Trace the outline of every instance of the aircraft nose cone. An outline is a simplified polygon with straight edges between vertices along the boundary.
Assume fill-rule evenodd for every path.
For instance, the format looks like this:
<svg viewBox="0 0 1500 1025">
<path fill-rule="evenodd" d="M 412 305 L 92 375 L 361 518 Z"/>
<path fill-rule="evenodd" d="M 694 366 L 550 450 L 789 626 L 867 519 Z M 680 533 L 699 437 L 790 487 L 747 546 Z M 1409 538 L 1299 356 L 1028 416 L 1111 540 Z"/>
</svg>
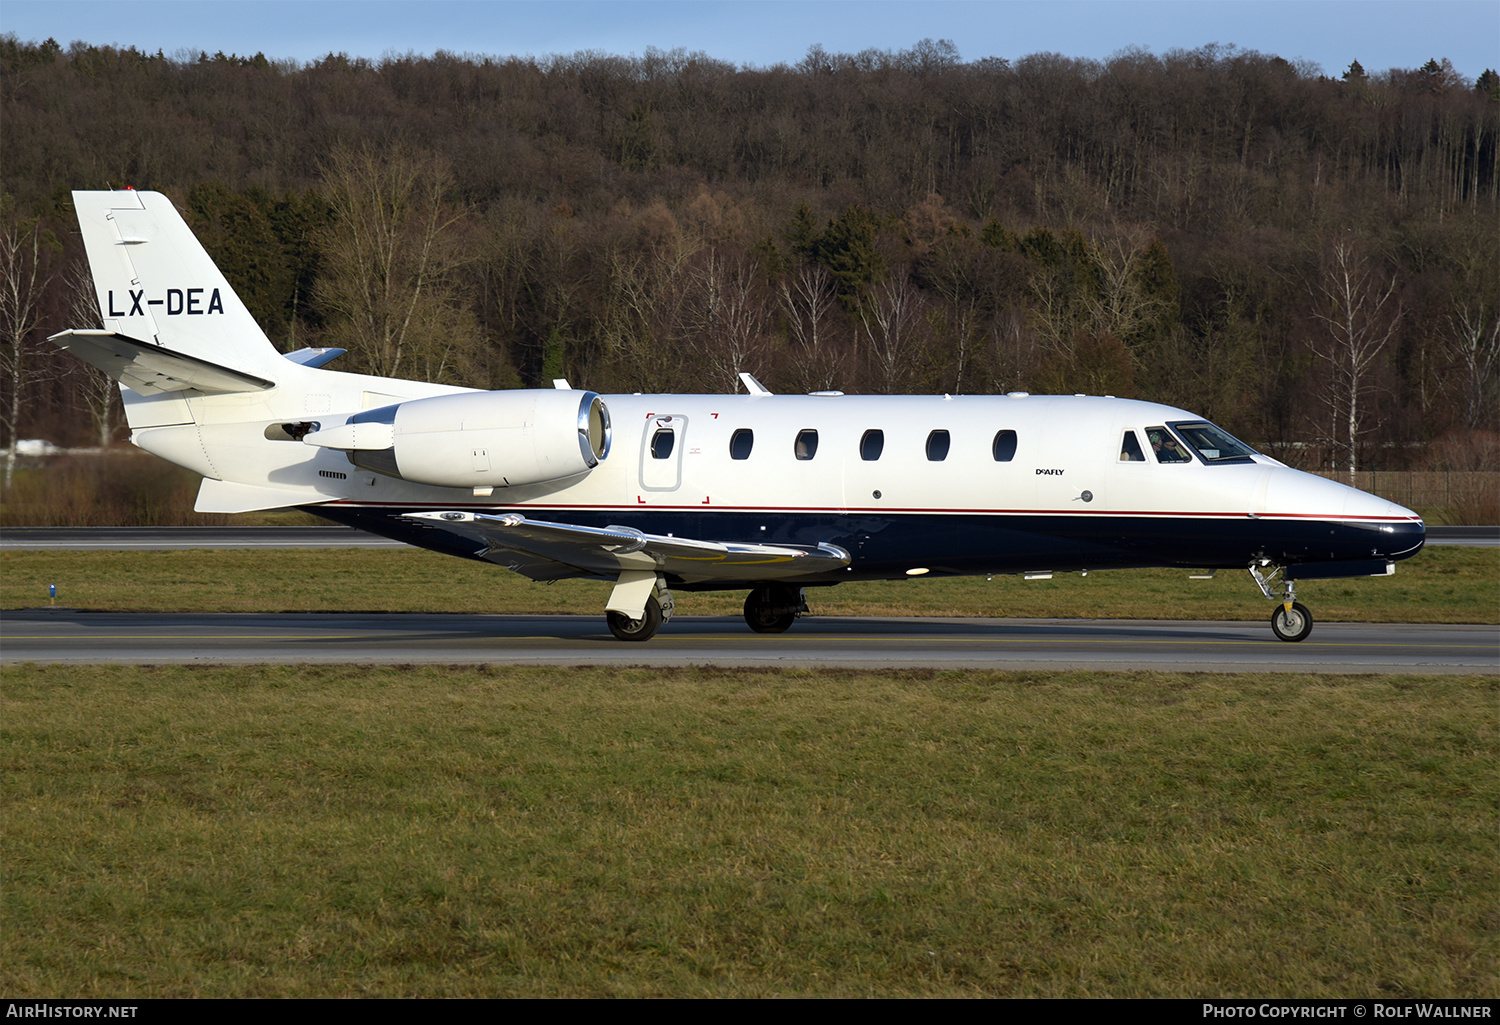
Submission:
<svg viewBox="0 0 1500 1025">
<path fill-rule="evenodd" d="M 1288 545 L 1287 554 L 1295 558 L 1328 561 L 1380 558 L 1399 560 L 1415 555 L 1425 543 L 1425 526 L 1417 513 L 1380 497 L 1331 480 L 1288 469 L 1270 477 L 1267 495 L 1267 514 L 1284 515 L 1306 526 L 1297 533 L 1297 544 Z"/>
<path fill-rule="evenodd" d="M 1266 512 L 1311 516 L 1325 516 L 1333 519 L 1380 521 L 1391 523 L 1416 523 L 1419 530 L 1424 530 L 1416 513 L 1376 495 L 1350 487 L 1340 482 L 1289 469 L 1272 475 L 1269 480 L 1266 503 Z"/>
<path fill-rule="evenodd" d="M 1353 517 L 1370 517 L 1363 523 L 1354 522 L 1350 526 L 1358 526 L 1374 532 L 1373 554 L 1397 560 L 1415 555 L 1425 544 L 1425 525 L 1417 513 L 1390 501 L 1362 491 L 1347 488 L 1348 496 L 1345 507 L 1346 515 Z"/>
<path fill-rule="evenodd" d="M 1422 548 L 1425 542 L 1425 524 L 1420 519 L 1392 524 L 1381 527 L 1381 534 L 1386 544 L 1384 554 L 1392 558 L 1405 558 L 1415 554 Z"/>
</svg>

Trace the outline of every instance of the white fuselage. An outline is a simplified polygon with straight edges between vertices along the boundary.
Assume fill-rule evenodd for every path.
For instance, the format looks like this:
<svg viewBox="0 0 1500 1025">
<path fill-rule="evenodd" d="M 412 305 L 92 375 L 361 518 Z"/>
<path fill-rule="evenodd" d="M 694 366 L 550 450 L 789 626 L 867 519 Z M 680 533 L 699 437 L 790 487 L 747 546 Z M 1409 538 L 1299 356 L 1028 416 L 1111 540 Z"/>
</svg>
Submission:
<svg viewBox="0 0 1500 1025">
<path fill-rule="evenodd" d="M 281 422 L 313 420 L 327 429 L 359 410 L 457 390 L 297 367 L 295 378 L 270 391 L 181 401 L 199 422 L 136 431 L 140 446 L 218 480 L 272 490 L 279 504 L 313 506 L 322 515 L 379 531 L 390 516 L 421 509 L 516 510 L 534 519 L 556 518 L 734 540 L 842 543 L 876 575 L 888 575 L 904 563 L 936 562 L 941 573 L 1155 564 L 1240 565 L 1257 554 L 1261 534 L 1274 546 L 1295 535 L 1298 544 L 1266 553 L 1279 560 L 1401 556 L 1398 545 L 1362 547 L 1366 531 L 1409 535 L 1417 514 L 1379 498 L 1290 468 L 1260 454 L 1231 465 L 1122 459 L 1122 437 L 1133 431 L 1147 454 L 1146 429 L 1200 418 L 1178 408 L 1131 400 L 1081 396 L 605 395 L 613 425 L 610 451 L 594 470 L 567 479 L 476 495 L 471 488 L 426 486 L 356 467 L 344 452 L 266 437 Z M 869 430 L 884 435 L 878 458 L 862 458 L 861 442 Z M 943 458 L 929 458 L 933 431 L 948 432 Z M 1014 431 L 1013 450 L 996 459 L 996 434 Z M 1321 554 L 1313 541 L 1325 530 L 1340 543 Z M 673 434 L 669 453 L 652 443 L 665 428 Z M 816 432 L 816 450 L 806 459 L 807 453 L 806 432 Z M 1032 539 L 1017 550 L 1016 534 Z"/>
</svg>

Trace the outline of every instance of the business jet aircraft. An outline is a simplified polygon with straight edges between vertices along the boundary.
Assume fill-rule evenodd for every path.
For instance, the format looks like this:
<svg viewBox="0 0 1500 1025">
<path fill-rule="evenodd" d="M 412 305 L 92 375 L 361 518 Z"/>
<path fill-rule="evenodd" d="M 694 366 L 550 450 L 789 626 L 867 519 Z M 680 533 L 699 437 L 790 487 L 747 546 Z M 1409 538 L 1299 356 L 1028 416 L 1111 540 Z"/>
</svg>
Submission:
<svg viewBox="0 0 1500 1025">
<path fill-rule="evenodd" d="M 605 397 L 558 382 L 552 390 L 485 391 L 323 370 L 343 349 L 277 353 L 166 196 L 128 190 L 73 193 L 105 328 L 58 333 L 51 341 L 119 381 L 134 445 L 204 475 L 196 509 L 229 514 L 289 506 L 432 550 L 498 564 L 538 581 L 583 576 L 615 581 L 606 608 L 608 626 L 620 640 L 647 640 L 673 613 L 671 590 L 749 589 L 744 618 L 756 632 L 784 632 L 807 607 L 803 588 L 860 579 L 1153 567 L 1245 568 L 1275 608 L 1272 631 L 1284 641 L 1304 639 L 1313 619 L 1294 594 L 1298 579 L 1388 574 L 1423 546 L 1425 525 L 1412 511 L 1352 488 L 1288 468 L 1184 409 L 1108 396 L 775 396 L 745 374 L 745 395 L 621 395 Z"/>
</svg>

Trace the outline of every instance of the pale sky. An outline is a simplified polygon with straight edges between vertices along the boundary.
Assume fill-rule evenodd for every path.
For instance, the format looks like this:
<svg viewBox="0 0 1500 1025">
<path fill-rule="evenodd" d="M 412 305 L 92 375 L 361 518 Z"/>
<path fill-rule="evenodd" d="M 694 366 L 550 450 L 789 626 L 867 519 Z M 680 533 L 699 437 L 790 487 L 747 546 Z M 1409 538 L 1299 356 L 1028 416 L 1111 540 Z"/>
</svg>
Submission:
<svg viewBox="0 0 1500 1025">
<path fill-rule="evenodd" d="M 905 49 L 924 38 L 952 40 L 965 61 L 990 56 L 1013 59 L 1042 50 L 1099 60 L 1131 45 L 1162 52 L 1218 43 L 1316 63 L 1336 77 L 1356 58 L 1371 73 L 1447 57 L 1469 79 L 1500 65 L 1500 2 L 1493 0 L 935 0 L 426 0 L 0 0 L 0 33 L 13 33 L 24 41 L 129 45 L 149 52 L 214 51 L 308 61 L 333 51 L 376 59 L 388 54 L 451 52 L 497 56 L 565 54 L 587 49 L 622 55 L 682 47 L 739 65 L 796 63 L 813 43 L 835 52 Z"/>
</svg>

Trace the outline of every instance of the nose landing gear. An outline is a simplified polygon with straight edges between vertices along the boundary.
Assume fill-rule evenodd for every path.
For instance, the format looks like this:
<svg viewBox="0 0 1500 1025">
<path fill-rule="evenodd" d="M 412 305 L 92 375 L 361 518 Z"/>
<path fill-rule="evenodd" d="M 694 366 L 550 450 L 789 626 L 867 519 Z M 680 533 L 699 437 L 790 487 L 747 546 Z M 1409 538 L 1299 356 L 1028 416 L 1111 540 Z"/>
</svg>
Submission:
<svg viewBox="0 0 1500 1025">
<path fill-rule="evenodd" d="M 1280 606 L 1271 616 L 1271 627 L 1277 638 L 1287 642 L 1297 642 L 1306 638 L 1312 630 L 1313 620 L 1309 610 L 1295 599 L 1295 584 L 1293 580 L 1283 578 L 1283 595 L 1279 598 L 1272 594 L 1272 587 L 1275 576 L 1283 570 L 1265 559 L 1250 563 L 1249 572 L 1266 599 L 1281 602 Z"/>
</svg>

